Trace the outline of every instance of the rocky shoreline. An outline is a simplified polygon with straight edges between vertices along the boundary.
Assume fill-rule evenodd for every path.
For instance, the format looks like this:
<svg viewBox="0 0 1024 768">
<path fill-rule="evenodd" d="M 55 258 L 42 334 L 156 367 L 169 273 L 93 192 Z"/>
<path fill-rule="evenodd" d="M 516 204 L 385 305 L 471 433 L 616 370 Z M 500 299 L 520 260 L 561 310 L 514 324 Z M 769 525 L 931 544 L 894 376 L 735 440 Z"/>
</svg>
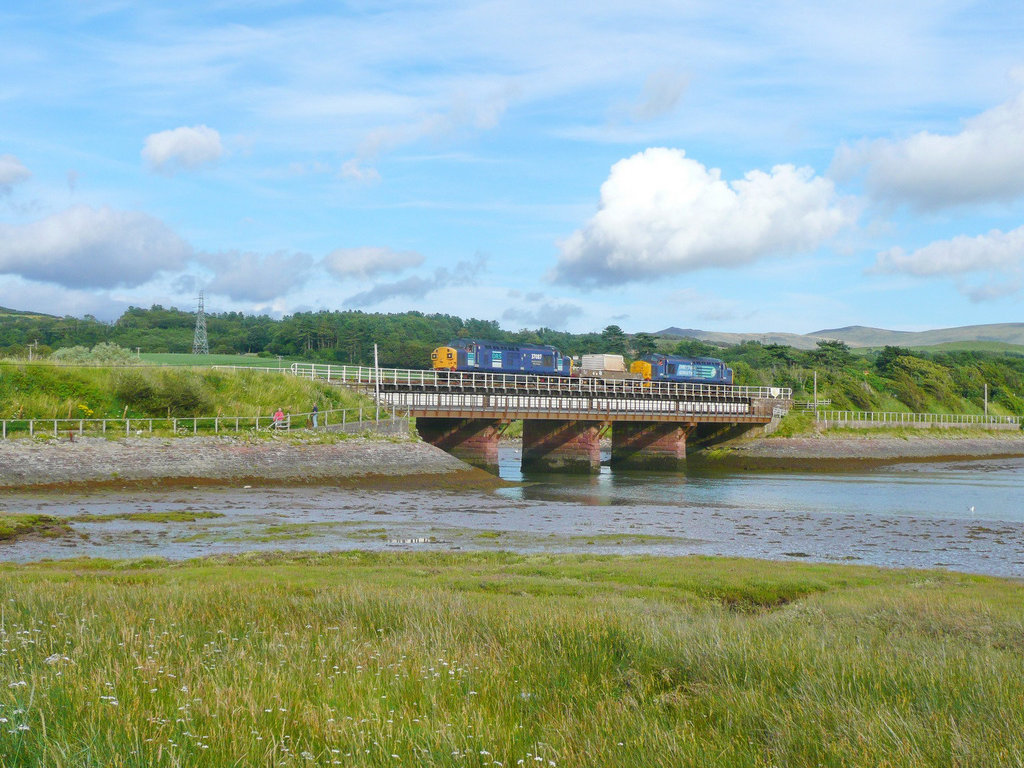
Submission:
<svg viewBox="0 0 1024 768">
<path fill-rule="evenodd" d="M 250 439 L 235 437 L 132 438 L 113 440 L 86 437 L 70 440 L 0 440 L 0 490 L 15 490 L 84 487 L 92 488 L 167 485 L 337 485 L 380 488 L 419 487 L 489 487 L 501 482 L 491 475 L 474 468 L 432 446 L 415 440 L 388 441 L 359 438 L 327 443 L 289 439 Z"/>
<path fill-rule="evenodd" d="M 819 435 L 795 437 L 768 437 L 737 442 L 721 447 L 691 453 L 689 459 L 706 465 L 732 469 L 859 469 L 866 466 L 911 462 L 957 461 L 1017 457 L 1024 457 L 1024 433 L 990 433 L 983 436 L 967 433 L 958 435 L 893 437 L 889 436 Z"/>
</svg>

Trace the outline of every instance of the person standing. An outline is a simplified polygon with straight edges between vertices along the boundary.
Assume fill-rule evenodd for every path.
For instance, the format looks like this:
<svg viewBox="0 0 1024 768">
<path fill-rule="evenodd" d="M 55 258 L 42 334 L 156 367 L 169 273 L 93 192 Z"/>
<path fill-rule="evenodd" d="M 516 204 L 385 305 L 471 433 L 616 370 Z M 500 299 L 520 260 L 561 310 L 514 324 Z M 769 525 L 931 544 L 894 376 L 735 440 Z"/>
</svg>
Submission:
<svg viewBox="0 0 1024 768">
<path fill-rule="evenodd" d="M 318 405 L 314 402 L 311 413 L 312 421 L 312 425 L 314 429 L 318 427 Z"/>
</svg>

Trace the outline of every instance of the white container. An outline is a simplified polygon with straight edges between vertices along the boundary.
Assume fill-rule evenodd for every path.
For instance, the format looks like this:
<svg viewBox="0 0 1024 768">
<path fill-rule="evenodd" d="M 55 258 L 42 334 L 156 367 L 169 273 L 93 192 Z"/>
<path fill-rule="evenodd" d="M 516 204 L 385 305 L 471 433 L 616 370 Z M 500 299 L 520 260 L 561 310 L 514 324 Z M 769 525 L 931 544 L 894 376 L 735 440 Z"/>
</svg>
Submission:
<svg viewBox="0 0 1024 768">
<path fill-rule="evenodd" d="M 586 354 L 582 356 L 580 368 L 585 371 L 625 372 L 626 369 L 622 355 L 605 354 Z"/>
</svg>

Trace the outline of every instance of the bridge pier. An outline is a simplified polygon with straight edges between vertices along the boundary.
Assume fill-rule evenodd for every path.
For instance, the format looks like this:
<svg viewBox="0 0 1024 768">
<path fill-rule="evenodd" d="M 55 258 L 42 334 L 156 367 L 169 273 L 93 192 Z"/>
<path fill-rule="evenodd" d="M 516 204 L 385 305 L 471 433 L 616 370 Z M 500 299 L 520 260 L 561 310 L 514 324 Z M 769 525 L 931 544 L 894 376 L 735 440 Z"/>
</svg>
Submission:
<svg viewBox="0 0 1024 768">
<path fill-rule="evenodd" d="M 495 419 L 434 418 L 418 417 L 416 421 L 417 430 L 423 440 L 472 465 L 496 474 L 498 470 L 498 442 L 500 421 Z"/>
<path fill-rule="evenodd" d="M 686 465 L 686 438 L 695 425 L 675 423 L 632 422 L 615 422 L 612 428 L 612 443 L 611 464 L 614 468 L 654 471 L 682 471 Z"/>
<path fill-rule="evenodd" d="M 575 473 L 584 474 L 598 473 L 600 469 L 599 433 L 601 421 L 579 421 L 526 419 L 523 426 L 522 470 L 526 471 Z"/>
</svg>

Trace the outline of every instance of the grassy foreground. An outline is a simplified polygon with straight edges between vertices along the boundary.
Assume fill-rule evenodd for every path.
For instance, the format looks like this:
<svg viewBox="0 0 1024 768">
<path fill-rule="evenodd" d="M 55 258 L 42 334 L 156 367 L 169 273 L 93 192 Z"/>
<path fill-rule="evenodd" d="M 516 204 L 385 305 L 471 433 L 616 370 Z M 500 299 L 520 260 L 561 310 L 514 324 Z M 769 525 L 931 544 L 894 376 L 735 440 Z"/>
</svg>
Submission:
<svg viewBox="0 0 1024 768">
<path fill-rule="evenodd" d="M 258 555 L 183 563 L 75 561 L 0 568 L 0 764 L 14 766 L 496 765 L 579 766 L 1020 766 L 1024 759 L 1024 587 L 994 579 L 942 573 L 704 558 L 593 557 L 565 555 L 349 553 L 311 556 Z"/>
</svg>

